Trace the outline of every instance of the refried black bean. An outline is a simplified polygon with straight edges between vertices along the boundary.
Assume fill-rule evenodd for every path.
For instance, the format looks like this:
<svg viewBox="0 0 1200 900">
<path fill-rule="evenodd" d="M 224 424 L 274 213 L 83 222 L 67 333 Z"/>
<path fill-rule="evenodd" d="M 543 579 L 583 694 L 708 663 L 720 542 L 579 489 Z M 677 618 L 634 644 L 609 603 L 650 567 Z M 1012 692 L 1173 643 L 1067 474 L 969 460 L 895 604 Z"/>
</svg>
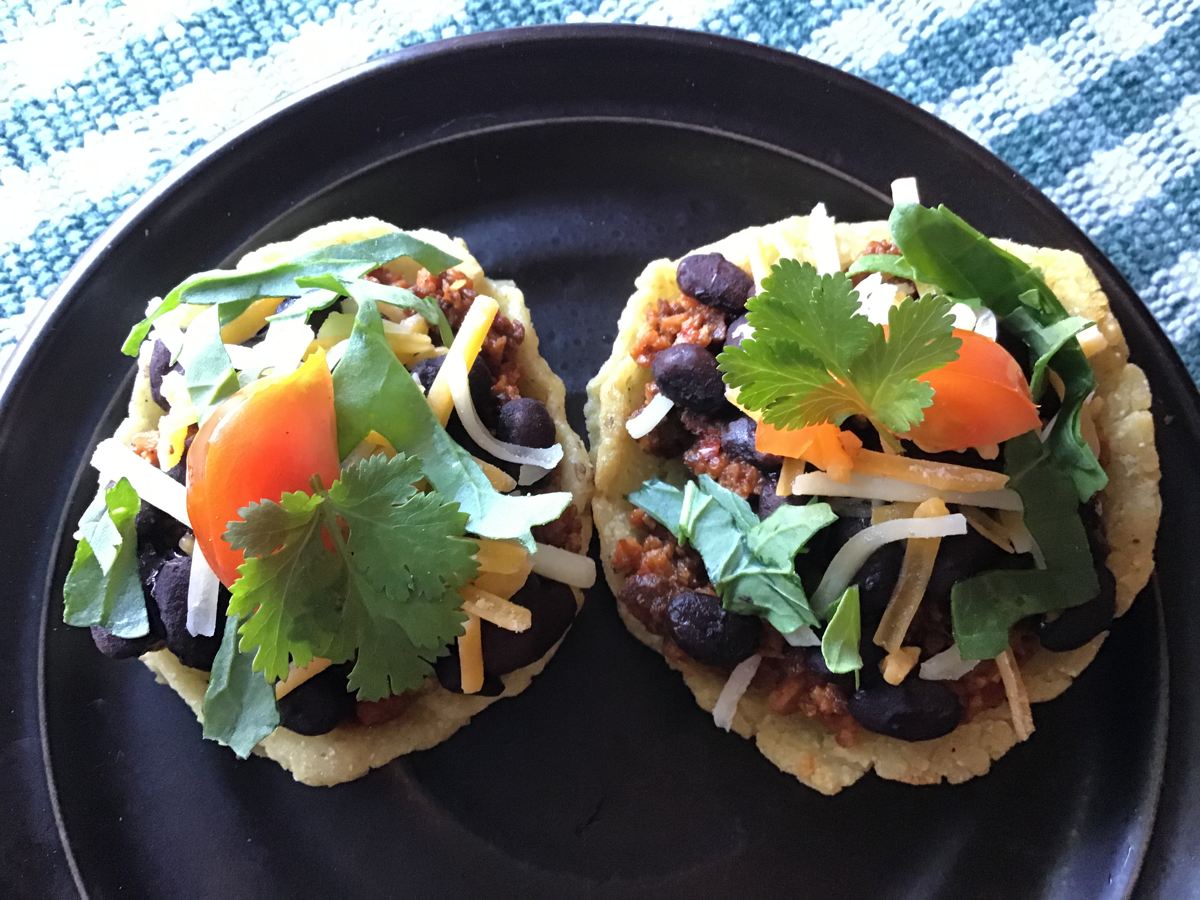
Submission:
<svg viewBox="0 0 1200 900">
<path fill-rule="evenodd" d="M 749 275 L 718 253 L 690 255 L 681 260 L 677 268 L 677 281 L 681 291 L 707 305 L 717 307 L 734 314 L 740 314 L 745 308 L 747 300 L 754 292 L 754 281 Z"/>
<path fill-rule="evenodd" d="M 724 343 L 724 348 L 736 347 L 740 346 L 744 341 L 750 338 L 752 331 L 746 315 L 742 315 L 737 318 L 728 326 Z"/>
<path fill-rule="evenodd" d="M 355 714 L 356 696 L 348 691 L 347 679 L 352 665 L 343 664 L 328 667 L 287 694 L 277 702 L 281 726 L 299 734 L 310 736 L 325 734 Z"/>
<path fill-rule="evenodd" d="M 776 455 L 760 453 L 756 447 L 756 423 L 747 416 L 741 416 L 723 424 L 720 431 L 721 450 L 727 455 L 750 463 L 765 471 L 777 471 L 782 466 L 782 459 Z"/>
<path fill-rule="evenodd" d="M 660 391 L 683 409 L 701 413 L 715 413 L 726 407 L 725 388 L 714 356 L 704 348 L 689 343 L 677 343 L 655 355 L 652 365 L 653 374 Z"/>
<path fill-rule="evenodd" d="M 671 597 L 667 607 L 667 621 L 670 635 L 678 646 L 689 656 L 702 663 L 718 666 L 733 666 L 752 655 L 758 647 L 762 626 L 759 617 L 734 613 L 724 610 L 720 599 L 711 594 L 694 591 L 682 591 Z"/>
<path fill-rule="evenodd" d="M 170 558 L 161 566 L 154 580 L 153 595 L 162 622 L 167 646 L 185 666 L 210 671 L 220 645 L 229 599 L 229 592 L 222 586 L 219 593 L 216 633 L 212 636 L 193 636 L 186 629 L 188 583 L 190 575 L 191 559 L 186 554 Z"/>
<path fill-rule="evenodd" d="M 870 731 L 906 741 L 929 740 L 950 733 L 962 719 L 962 708 L 956 694 L 945 683 L 910 678 L 897 686 L 881 682 L 851 694 L 848 703 L 849 712 L 858 723 Z"/>
<path fill-rule="evenodd" d="M 557 442 L 555 421 L 544 404 L 534 398 L 517 398 L 506 403 L 500 409 L 497 430 L 497 436 L 504 441 L 523 446 L 537 448 L 549 448 Z"/>
<path fill-rule="evenodd" d="M 92 626 L 90 630 L 91 636 L 96 647 L 104 656 L 114 659 L 122 659 L 138 657 L 144 653 L 160 649 L 165 645 L 162 637 L 151 632 L 144 636 L 135 638 L 121 638 L 98 626 Z"/>
<path fill-rule="evenodd" d="M 169 410 L 169 404 L 162 395 L 161 388 L 163 377 L 172 369 L 171 352 L 162 341 L 156 340 L 153 345 L 148 368 L 148 374 L 151 396 L 155 403 L 164 410 Z"/>
</svg>

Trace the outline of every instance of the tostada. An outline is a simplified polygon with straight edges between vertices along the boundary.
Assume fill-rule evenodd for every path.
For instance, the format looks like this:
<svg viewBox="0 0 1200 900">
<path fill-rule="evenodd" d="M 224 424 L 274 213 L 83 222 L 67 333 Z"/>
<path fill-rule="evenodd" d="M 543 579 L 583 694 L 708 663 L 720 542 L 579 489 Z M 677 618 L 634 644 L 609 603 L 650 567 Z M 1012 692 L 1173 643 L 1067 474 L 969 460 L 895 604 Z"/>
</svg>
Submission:
<svg viewBox="0 0 1200 900">
<path fill-rule="evenodd" d="M 594 510 L 607 577 L 623 620 L 636 637 L 662 654 L 720 726 L 752 739 L 774 764 L 820 792 L 834 794 L 873 769 L 884 778 L 920 785 L 976 777 L 1034 729 L 1030 704 L 1057 697 L 1093 659 L 1114 617 L 1125 613 L 1150 576 L 1161 504 L 1149 390 L 1093 273 L 1077 253 L 988 239 L 946 208 L 920 206 L 913 181 L 902 178 L 888 222 L 840 223 L 820 205 L 811 214 L 744 230 L 675 261 L 656 260 L 638 277 L 610 357 L 588 387 L 587 419 L 595 469 Z"/>
<path fill-rule="evenodd" d="M 490 281 L 463 242 L 429 230 L 406 232 L 373 218 L 328 224 L 250 253 L 231 270 L 203 271 L 153 302 L 122 348 L 138 362 L 127 417 L 92 456 L 101 488 L 79 523 L 76 552 L 64 588 L 64 621 L 89 628 L 96 646 L 108 657 L 138 657 L 187 702 L 203 723 L 203 733 L 246 757 L 251 751 L 273 759 L 306 784 L 330 785 L 354 779 L 404 753 L 437 745 L 493 701 L 522 692 L 545 665 L 574 620 L 595 570 L 589 558 L 591 471 L 582 442 L 566 423 L 563 384 L 542 358 L 523 295 L 512 282 Z"/>
</svg>

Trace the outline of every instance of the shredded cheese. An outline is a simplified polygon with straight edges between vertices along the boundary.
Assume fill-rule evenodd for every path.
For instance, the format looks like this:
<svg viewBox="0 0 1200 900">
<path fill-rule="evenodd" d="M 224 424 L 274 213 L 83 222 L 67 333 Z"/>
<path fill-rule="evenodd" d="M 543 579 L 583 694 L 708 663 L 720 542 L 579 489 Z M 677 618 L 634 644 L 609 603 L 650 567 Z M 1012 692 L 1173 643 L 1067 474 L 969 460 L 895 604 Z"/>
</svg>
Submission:
<svg viewBox="0 0 1200 900">
<path fill-rule="evenodd" d="M 1025 741 L 1032 735 L 1034 728 L 1032 713 L 1027 690 L 1010 648 L 995 659 L 1008 698 L 1013 728 L 1019 741 Z"/>
<path fill-rule="evenodd" d="M 184 525 L 191 526 L 187 510 L 185 487 L 115 438 L 109 438 L 98 444 L 91 458 L 91 465 L 100 472 L 102 480 L 118 480 L 122 477 L 127 478 L 141 500 L 164 512 Z"/>
<path fill-rule="evenodd" d="M 190 564 L 187 600 L 187 611 L 185 625 L 188 632 L 194 636 L 211 636 L 215 634 L 219 597 L 220 582 L 202 550 L 194 548 Z"/>
<path fill-rule="evenodd" d="M 497 300 L 482 294 L 475 298 L 456 334 L 442 365 L 428 392 L 428 403 L 440 422 L 445 425 L 454 406 L 450 382 L 451 371 L 457 366 L 465 373 L 469 372 L 485 340 L 492 323 L 499 310 Z"/>
<path fill-rule="evenodd" d="M 390 442 L 377 431 L 371 430 L 363 439 L 342 461 L 341 466 L 344 468 L 354 463 L 379 453 L 385 453 L 389 459 L 395 456 L 397 452 Z"/>
<path fill-rule="evenodd" d="M 514 573 L 479 572 L 473 582 L 476 587 L 491 594 L 507 599 L 512 598 L 525 585 L 532 570 L 532 560 L 528 555 L 522 565 Z"/>
<path fill-rule="evenodd" d="M 956 644 L 952 644 L 949 648 L 931 657 L 920 665 L 918 675 L 920 679 L 940 681 L 944 680 L 955 681 L 974 669 L 978 664 L 979 660 L 963 660 Z"/>
<path fill-rule="evenodd" d="M 287 678 L 277 682 L 274 687 L 276 700 L 281 699 L 309 680 L 327 669 L 332 663 L 330 659 L 317 657 L 313 659 L 308 665 L 303 667 L 291 666 Z"/>
<path fill-rule="evenodd" d="M 916 177 L 909 176 L 896 179 L 891 183 L 891 191 L 893 206 L 904 203 L 920 203 Z"/>
<path fill-rule="evenodd" d="M 722 689 L 713 707 L 712 712 L 715 724 L 726 731 L 731 729 L 739 702 L 749 687 L 761 663 L 762 656 L 755 654 L 742 661 L 734 668 Z"/>
<path fill-rule="evenodd" d="M 887 325 L 890 311 L 895 304 L 898 293 L 897 285 L 883 281 L 882 275 L 877 272 L 869 275 L 856 285 L 855 290 L 858 294 L 859 312 L 874 324 Z"/>
<path fill-rule="evenodd" d="M 674 402 L 664 394 L 658 393 L 644 407 L 626 421 L 626 429 L 629 435 L 636 440 L 646 436 L 662 421 L 674 406 Z"/>
<path fill-rule="evenodd" d="M 915 646 L 902 646 L 888 653 L 880 663 L 880 667 L 884 680 L 890 685 L 900 685 L 916 665 L 920 655 L 920 648 Z"/>
<path fill-rule="evenodd" d="M 941 542 L 940 537 L 910 538 L 907 542 L 901 568 L 891 597 L 878 626 L 873 639 L 874 643 L 893 654 L 899 651 L 926 591 Z M 943 500 L 934 498 L 921 503 L 915 510 L 914 519 L 944 517 L 949 514 Z M 916 660 L 909 664 L 910 670 Z"/>
<path fill-rule="evenodd" d="M 493 488 L 502 493 L 507 493 L 517 488 L 517 481 L 501 469 L 491 463 L 472 456 L 473 461 L 478 465 Z"/>
<path fill-rule="evenodd" d="M 508 600 L 483 590 L 469 583 L 460 590 L 460 595 L 463 599 L 462 609 L 469 614 L 506 630 L 519 633 L 528 630 L 532 624 L 532 613 L 528 608 L 515 604 Z"/>
<path fill-rule="evenodd" d="M 484 679 L 482 647 L 480 617 L 468 613 L 464 634 L 457 639 L 460 662 L 460 675 L 461 689 L 464 694 L 475 694 L 482 688 Z"/>
<path fill-rule="evenodd" d="M 593 587 L 596 580 L 596 564 L 588 555 L 573 553 L 561 548 L 538 542 L 532 558 L 533 571 L 541 576 L 582 589 Z"/>
<path fill-rule="evenodd" d="M 1108 347 L 1108 342 L 1097 325 L 1093 324 L 1082 330 L 1077 334 L 1077 339 L 1086 357 L 1090 358 L 1101 352 Z"/>
<path fill-rule="evenodd" d="M 925 460 L 862 449 L 854 456 L 853 467 L 855 472 L 864 475 L 877 475 L 922 485 L 935 490 L 968 492 L 995 491 L 1003 489 L 1009 480 L 1007 475 L 989 470 L 954 464 Z"/>
<path fill-rule="evenodd" d="M 727 388 L 725 396 L 728 402 L 744 414 L 753 420 L 756 424 L 761 423 L 762 417 L 762 411 L 750 410 L 742 406 L 739 401 L 740 394 L 740 390 L 735 388 Z"/>
<path fill-rule="evenodd" d="M 478 550 L 475 556 L 480 571 L 501 574 L 512 574 L 521 570 L 527 562 L 529 554 L 521 545 L 513 541 L 479 538 L 477 540 Z"/>
<path fill-rule="evenodd" d="M 787 644 L 793 647 L 814 647 L 821 646 L 821 638 L 817 636 L 810 626 L 801 626 L 791 632 L 781 635 Z"/>
<path fill-rule="evenodd" d="M 1011 553 L 1015 552 L 1012 542 L 1005 528 L 982 509 L 964 506 L 959 510 L 965 517 L 969 525 L 982 536 L 1006 552 Z"/>
<path fill-rule="evenodd" d="M 221 328 L 221 339 L 226 344 L 241 345 L 260 331 L 267 323 L 267 317 L 274 313 L 283 298 L 260 298 L 252 303 L 241 315 Z"/>
<path fill-rule="evenodd" d="M 818 203 L 810 213 L 808 228 L 808 240 L 814 264 L 820 274 L 833 274 L 842 270 L 842 266 L 836 238 L 835 221 L 828 213 L 824 203 Z"/>
<path fill-rule="evenodd" d="M 996 509 L 1023 510 L 1020 495 L 1010 489 L 970 492 L 941 490 L 888 477 L 852 473 L 845 482 L 835 480 L 822 472 L 810 472 L 796 476 L 791 483 L 790 495 L 853 497 L 885 501 L 923 502 L 936 496 L 948 503 L 963 504 Z"/>
<path fill-rule="evenodd" d="M 871 516 L 872 524 L 879 524 L 897 519 L 912 518 L 918 504 L 905 502 L 882 504 L 875 506 L 871 509 Z"/>
</svg>

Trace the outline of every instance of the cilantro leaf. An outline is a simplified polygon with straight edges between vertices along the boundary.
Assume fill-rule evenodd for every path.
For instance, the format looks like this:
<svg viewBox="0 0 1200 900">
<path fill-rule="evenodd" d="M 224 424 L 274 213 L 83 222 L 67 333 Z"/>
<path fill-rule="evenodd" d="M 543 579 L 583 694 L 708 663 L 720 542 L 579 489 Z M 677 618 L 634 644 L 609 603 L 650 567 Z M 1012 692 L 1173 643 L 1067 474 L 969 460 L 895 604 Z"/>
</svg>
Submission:
<svg viewBox="0 0 1200 900">
<path fill-rule="evenodd" d="M 1009 629 L 1024 617 L 1077 606 L 1094 598 L 1100 588 L 1085 530 L 1079 516 L 1077 495 L 1071 477 L 1044 455 L 1037 436 L 1030 434 L 1005 442 L 1005 470 L 1010 476 L 1010 485 L 1020 494 L 1024 507 L 1024 521 L 1047 561 L 1045 570 L 1002 570 L 984 573 L 957 583 L 951 591 L 951 614 L 955 640 L 964 659 L 992 659 L 1009 647 Z"/>
<path fill-rule="evenodd" d="M 142 637 L 149 632 L 149 620 L 137 563 L 137 540 L 135 518 L 140 506 L 140 499 L 128 480 L 123 478 L 110 488 L 102 487 L 79 521 L 79 537 L 72 563 L 64 584 L 64 623 L 74 626 L 99 626 L 122 638 Z"/>
<path fill-rule="evenodd" d="M 932 403 L 933 390 L 916 377 L 955 359 L 962 341 L 952 335 L 951 300 L 934 294 L 906 301 L 890 309 L 887 332 L 858 313 L 857 295 L 845 274 L 818 276 L 814 266 L 784 259 L 774 267 L 760 294 L 748 302 L 748 317 L 755 330 L 754 338 L 721 353 L 719 360 L 729 385 L 740 390 L 740 403 L 752 410 L 762 410 L 765 421 L 785 429 L 826 422 L 841 424 L 849 415 L 863 414 L 882 430 L 903 434 L 921 421 L 924 409 Z"/>
<path fill-rule="evenodd" d="M 1061 409 L 1045 445 L 1048 451 L 1070 474 L 1080 500 L 1085 501 L 1107 484 L 1107 476 L 1083 436 L 1079 419 L 1082 405 L 1095 386 L 1094 372 L 1078 343 L 1066 339 L 1055 327 L 1069 318 L 1060 301 L 1033 268 L 996 245 L 944 206 L 933 209 L 914 204 L 900 204 L 893 209 L 889 222 L 893 237 L 920 281 L 937 285 L 949 295 L 977 297 L 1000 318 L 1001 326 L 1016 331 L 1039 358 L 1049 354 L 1046 364 L 1059 375 L 1066 387 Z"/>
<path fill-rule="evenodd" d="M 222 640 L 211 670 L 202 706 L 203 736 L 229 747 L 241 758 L 246 758 L 258 743 L 272 733 L 279 723 L 279 715 L 274 688 L 254 672 L 250 654 L 238 652 L 238 629 L 242 619 L 232 615 L 225 622 Z"/>
<path fill-rule="evenodd" d="M 837 675 L 855 671 L 857 679 L 863 663 L 860 653 L 861 625 L 860 595 L 858 585 L 850 585 L 839 599 L 821 638 L 822 655 L 829 670 Z"/>
<path fill-rule="evenodd" d="M 290 296 L 296 294 L 296 278 L 334 273 L 339 276 L 358 277 L 383 264 L 404 257 L 412 259 L 436 275 L 461 261 L 406 232 L 394 232 L 381 236 L 350 243 L 331 245 L 263 269 L 249 270 L 212 270 L 193 275 L 171 290 L 156 309 L 132 328 L 122 347 L 126 355 L 135 356 L 154 321 L 184 303 L 200 305 L 246 304 L 258 298 Z"/>
<path fill-rule="evenodd" d="M 383 284 L 365 279 L 348 279 L 329 274 L 297 279 L 299 286 L 324 288 L 333 293 L 348 296 L 360 304 L 369 300 L 415 311 L 430 324 L 437 327 L 444 346 L 449 346 L 453 339 L 453 333 L 448 320 L 437 301 L 432 298 L 422 298 L 410 290 L 396 286 Z"/>
<path fill-rule="evenodd" d="M 679 538 L 686 536 L 703 559 L 706 571 L 726 610 L 763 617 L 784 634 L 806 625 L 818 624 L 794 567 L 794 556 L 814 533 L 837 518 L 827 504 L 818 503 L 800 507 L 784 506 L 761 522 L 744 499 L 704 475 L 695 484 L 692 502 L 685 504 L 685 491 L 657 479 L 647 481 L 627 498 Z"/>
<path fill-rule="evenodd" d="M 333 372 L 339 451 L 344 457 L 372 430 L 378 431 L 398 450 L 420 459 L 424 473 L 437 491 L 454 499 L 469 518 L 467 529 L 478 536 L 500 539 L 517 539 L 531 552 L 535 546 L 530 527 L 557 519 L 572 498 L 566 491 L 515 497 L 497 493 L 470 455 L 448 435 L 430 409 L 421 390 L 387 344 L 375 301 L 367 299 L 359 307 L 347 351 Z"/>
<path fill-rule="evenodd" d="M 377 699 L 418 686 L 432 672 L 431 663 L 463 629 L 458 589 L 475 575 L 477 545 L 464 537 L 467 515 L 435 493 L 420 493 L 413 485 L 423 476 L 418 461 L 399 453 L 390 460 L 378 455 L 353 463 L 328 489 L 284 494 L 278 502 L 262 501 L 240 510 L 241 521 L 231 523 L 225 539 L 247 554 L 231 593 L 230 614 L 245 618 L 240 628 L 242 652 L 253 651 L 253 667 L 270 681 L 285 677 L 291 664 L 304 666 L 317 654 L 339 662 L 355 658 L 349 681 L 361 699 Z"/>
</svg>

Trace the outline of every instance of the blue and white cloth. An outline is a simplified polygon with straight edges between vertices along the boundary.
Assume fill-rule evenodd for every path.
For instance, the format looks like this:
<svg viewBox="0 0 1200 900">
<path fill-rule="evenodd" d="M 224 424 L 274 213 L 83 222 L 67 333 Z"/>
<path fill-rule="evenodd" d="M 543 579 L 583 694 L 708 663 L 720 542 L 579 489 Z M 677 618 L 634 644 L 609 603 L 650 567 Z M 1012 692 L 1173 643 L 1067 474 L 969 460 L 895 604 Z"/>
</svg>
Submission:
<svg viewBox="0 0 1200 900">
<path fill-rule="evenodd" d="M 793 4 L 771 0 L 449 0 L 4 0 L 0 13 L 0 362 L 74 260 L 139 194 L 229 126 L 303 86 L 343 68 L 413 44 L 500 27 L 582 21 L 664 24 L 733 36 L 796 52 L 852 72 L 925 107 L 993 150 L 1064 209 L 1128 277 L 1172 338 L 1195 378 L 1200 379 L 1200 0 L 810 0 Z"/>
</svg>

